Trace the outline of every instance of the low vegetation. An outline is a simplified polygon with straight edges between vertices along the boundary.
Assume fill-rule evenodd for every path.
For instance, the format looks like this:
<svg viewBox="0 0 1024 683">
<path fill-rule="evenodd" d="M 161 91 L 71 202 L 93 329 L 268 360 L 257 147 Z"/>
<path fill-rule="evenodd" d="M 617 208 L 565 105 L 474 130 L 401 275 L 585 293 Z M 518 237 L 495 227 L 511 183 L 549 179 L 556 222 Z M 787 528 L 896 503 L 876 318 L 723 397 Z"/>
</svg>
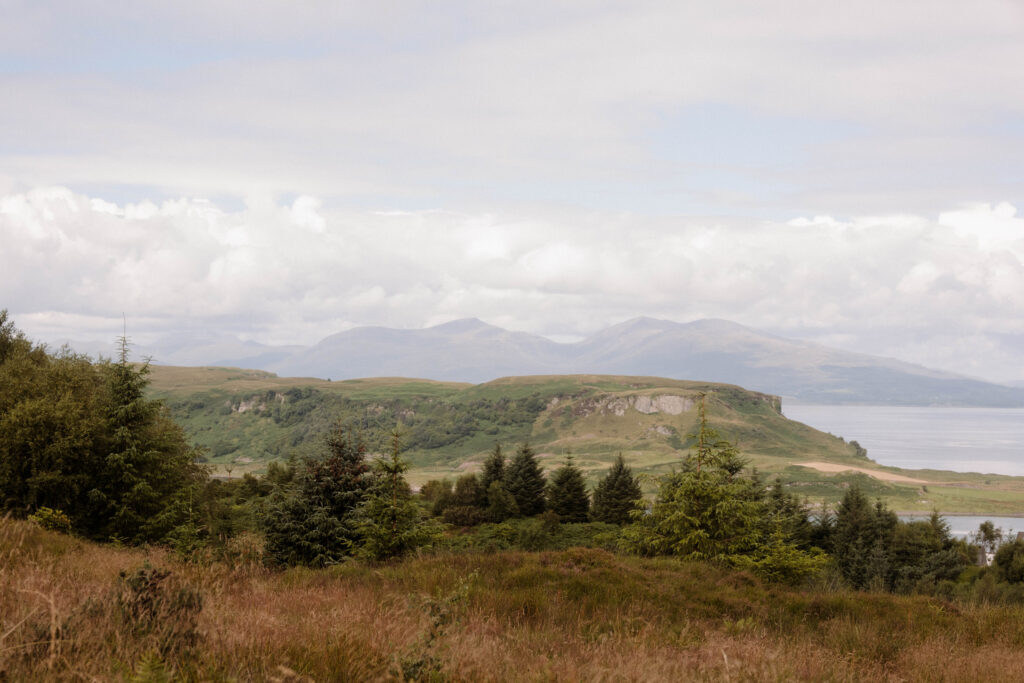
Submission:
<svg viewBox="0 0 1024 683">
<path fill-rule="evenodd" d="M 231 680 L 397 679 L 406 680 L 621 679 L 892 680 L 1024 675 L 1019 656 L 1024 648 L 1024 544 L 986 522 L 970 540 L 953 538 L 938 512 L 927 521 L 901 522 L 884 502 L 851 485 L 834 511 L 812 509 L 776 480 L 769 485 L 732 440 L 719 436 L 707 405 L 722 405 L 721 395 L 697 393 L 695 429 L 678 439 L 689 446 L 647 500 L 632 469 L 619 455 L 590 490 L 573 454 L 546 472 L 539 453 L 525 440 L 507 457 L 499 442 L 486 454 L 479 470 L 425 482 L 418 493 L 408 485 L 400 432 L 392 432 L 386 455 L 370 456 L 360 428 L 336 423 L 315 452 L 268 465 L 265 475 L 211 480 L 160 403 L 145 396 L 146 369 L 121 360 L 96 364 L 68 353 L 51 354 L 25 341 L 2 314 L 0 320 L 0 374 L 11 387 L 0 405 L 0 470 L 5 518 L 0 518 L 0 679 Z M 927 659 L 961 657 L 953 667 Z M 989 553 L 992 566 L 975 565 Z"/>
<path fill-rule="evenodd" d="M 402 680 L 498 681 L 519 680 L 710 680 L 921 681 L 1016 680 L 1024 677 L 1024 608 L 1013 605 L 850 591 L 827 579 L 801 589 L 769 584 L 746 572 L 673 558 L 643 558 L 584 548 L 559 551 L 439 552 L 386 564 L 351 562 L 326 569 L 270 571 L 261 562 L 239 559 L 210 562 L 185 560 L 165 550 L 104 547 L 19 521 L 0 521 L 0 674 L 8 680 Z"/>
</svg>

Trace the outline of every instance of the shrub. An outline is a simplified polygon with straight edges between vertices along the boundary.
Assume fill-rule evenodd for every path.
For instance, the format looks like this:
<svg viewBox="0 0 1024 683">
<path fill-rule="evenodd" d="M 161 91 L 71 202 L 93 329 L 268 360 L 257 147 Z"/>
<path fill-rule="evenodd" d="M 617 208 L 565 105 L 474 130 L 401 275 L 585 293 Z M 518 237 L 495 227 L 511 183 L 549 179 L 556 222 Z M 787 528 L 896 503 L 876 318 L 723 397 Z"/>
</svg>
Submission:
<svg viewBox="0 0 1024 683">
<path fill-rule="evenodd" d="M 198 641 L 197 625 L 198 616 L 202 608 L 202 597 L 198 590 L 173 579 L 170 571 L 152 566 L 148 562 L 133 571 L 121 571 L 115 600 L 122 627 L 133 638 L 151 638 L 162 656 L 190 648 Z"/>
<path fill-rule="evenodd" d="M 36 512 L 29 516 L 29 520 L 37 524 L 42 528 L 53 531 L 65 533 L 70 533 L 72 524 L 70 519 L 62 510 L 55 510 L 48 507 L 41 507 Z"/>
</svg>

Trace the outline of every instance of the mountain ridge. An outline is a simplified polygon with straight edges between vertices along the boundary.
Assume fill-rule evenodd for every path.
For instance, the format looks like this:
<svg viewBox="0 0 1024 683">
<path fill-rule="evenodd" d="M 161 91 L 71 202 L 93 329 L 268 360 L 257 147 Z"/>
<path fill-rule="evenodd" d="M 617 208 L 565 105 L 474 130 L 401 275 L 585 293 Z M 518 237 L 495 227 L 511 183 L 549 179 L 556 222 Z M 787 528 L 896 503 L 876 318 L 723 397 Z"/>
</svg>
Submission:
<svg viewBox="0 0 1024 683">
<path fill-rule="evenodd" d="M 480 383 L 506 376 L 565 374 L 606 374 L 651 376 L 727 383 L 808 403 L 903 405 L 952 405 L 1024 408 L 1024 388 L 992 383 L 899 360 L 837 349 L 808 341 L 786 338 L 722 319 L 708 318 L 684 323 L 642 316 L 613 325 L 573 342 L 559 342 L 531 333 L 507 330 L 471 316 L 420 329 L 362 326 L 332 334 L 309 346 L 269 346 L 226 336 L 197 334 L 162 348 L 145 349 L 156 363 L 172 365 L 216 365 L 255 368 L 283 376 L 346 379 L 365 377 L 422 377 L 435 380 Z"/>
</svg>

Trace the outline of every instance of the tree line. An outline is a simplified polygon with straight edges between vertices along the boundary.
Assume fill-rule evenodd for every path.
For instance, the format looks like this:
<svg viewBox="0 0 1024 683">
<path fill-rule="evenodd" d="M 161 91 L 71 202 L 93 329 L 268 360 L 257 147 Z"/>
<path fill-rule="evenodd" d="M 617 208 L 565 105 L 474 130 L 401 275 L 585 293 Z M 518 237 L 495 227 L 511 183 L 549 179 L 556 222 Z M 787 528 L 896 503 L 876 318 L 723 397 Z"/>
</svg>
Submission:
<svg viewBox="0 0 1024 683">
<path fill-rule="evenodd" d="M 177 543 L 197 534 L 201 522 L 195 506 L 209 475 L 197 461 L 198 453 L 160 404 L 145 398 L 147 365 L 137 366 L 127 362 L 127 341 L 122 338 L 120 359 L 95 363 L 66 349 L 54 353 L 27 340 L 2 310 L 0 318 L 0 510 L 17 515 L 37 513 L 86 537 L 103 541 Z"/>
</svg>

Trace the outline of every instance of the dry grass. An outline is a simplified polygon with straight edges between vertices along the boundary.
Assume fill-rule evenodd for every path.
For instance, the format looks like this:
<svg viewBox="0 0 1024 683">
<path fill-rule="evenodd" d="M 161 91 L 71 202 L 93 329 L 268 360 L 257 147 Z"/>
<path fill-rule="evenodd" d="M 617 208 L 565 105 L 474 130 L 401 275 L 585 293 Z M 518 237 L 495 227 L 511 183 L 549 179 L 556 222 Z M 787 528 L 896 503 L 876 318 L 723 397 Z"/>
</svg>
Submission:
<svg viewBox="0 0 1024 683">
<path fill-rule="evenodd" d="M 392 566 L 351 565 L 320 571 L 298 569 L 273 574 L 251 564 L 183 563 L 160 550 L 141 551 L 100 547 L 9 520 L 0 522 L 0 680 L 143 680 L 146 667 L 192 680 L 396 680 L 403 671 L 453 681 L 661 681 L 694 680 L 765 681 L 815 680 L 846 681 L 1024 680 L 1024 611 L 1014 608 L 961 606 L 929 599 L 810 589 L 802 591 L 765 586 L 749 576 L 703 565 L 620 557 L 597 550 L 420 557 Z M 138 630 L 118 608 L 119 573 L 147 562 L 172 571 L 166 587 L 196 587 L 204 596 L 194 645 L 179 639 L 182 629 Z"/>
</svg>

